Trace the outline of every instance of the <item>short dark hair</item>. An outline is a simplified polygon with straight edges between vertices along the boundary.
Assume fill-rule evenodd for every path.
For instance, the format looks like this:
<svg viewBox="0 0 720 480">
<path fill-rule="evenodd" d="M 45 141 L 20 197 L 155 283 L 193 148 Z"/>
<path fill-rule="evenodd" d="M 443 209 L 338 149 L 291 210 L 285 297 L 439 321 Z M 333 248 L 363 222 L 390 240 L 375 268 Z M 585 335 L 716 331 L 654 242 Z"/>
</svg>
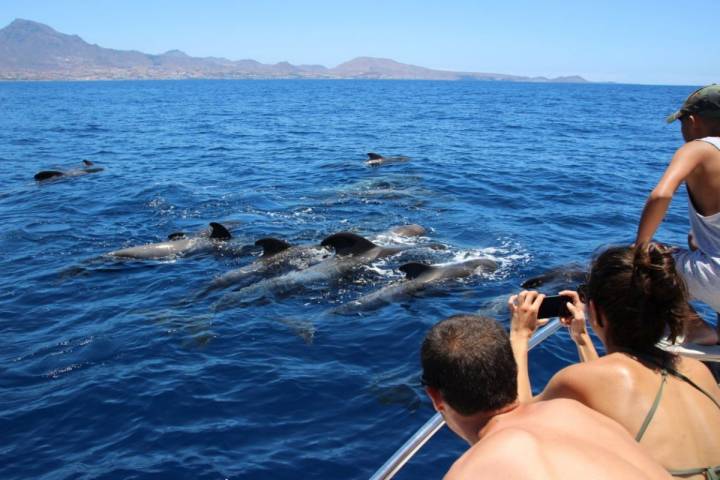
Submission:
<svg viewBox="0 0 720 480">
<path fill-rule="evenodd" d="M 496 320 L 473 315 L 455 315 L 437 323 L 427 334 L 421 348 L 421 360 L 423 371 L 423 383 L 427 386 L 437 389 L 451 407 L 462 415 L 471 415 L 479 412 L 496 410 L 515 401 L 517 397 L 517 369 L 507 333 Z"/>
<path fill-rule="evenodd" d="M 655 344 L 667 334 L 672 342 L 682 331 L 684 322 L 696 315 L 688 303 L 688 293 L 684 282 L 677 272 L 670 249 L 654 242 L 631 246 L 616 246 L 603 251 L 592 263 L 588 284 L 589 297 L 607 320 L 607 335 L 614 345 L 640 353 L 657 353 Z"/>
</svg>

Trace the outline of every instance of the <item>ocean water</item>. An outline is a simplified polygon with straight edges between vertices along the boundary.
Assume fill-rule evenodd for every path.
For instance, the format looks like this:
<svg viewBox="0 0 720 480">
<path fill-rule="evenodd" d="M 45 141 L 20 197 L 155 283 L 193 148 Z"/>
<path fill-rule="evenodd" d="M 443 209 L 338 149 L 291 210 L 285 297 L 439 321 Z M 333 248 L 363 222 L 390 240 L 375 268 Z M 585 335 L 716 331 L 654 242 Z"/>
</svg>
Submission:
<svg viewBox="0 0 720 480">
<path fill-rule="evenodd" d="M 0 478 L 111 479 L 368 478 L 433 412 L 419 385 L 418 347 L 426 331 L 439 319 L 460 312 L 481 312 L 507 323 L 506 299 L 524 279 L 560 265 L 585 264 L 602 244 L 632 242 L 643 202 L 682 139 L 678 127 L 663 122 L 693 88 L 687 87 L 450 82 L 354 81 L 160 81 L 154 82 L 0 83 L 0 331 L 3 340 L 0 352 Z M 242 247 L 269 235 L 300 245 L 318 244 L 328 234 L 350 230 L 384 244 L 403 244 L 409 251 L 361 267 L 339 278 L 312 279 L 280 289 L 259 286 L 202 293 L 215 277 L 255 261 L 258 251 Z M 342 315 L 333 310 L 402 277 L 396 267 L 408 259 L 440 263 L 482 257 L 496 259 L 498 271 L 438 286 L 378 308 Z M 226 224 L 233 233 L 232 246 L 159 261 L 117 261 L 103 255 L 123 247 L 161 241 L 172 231 L 201 232 L 212 220 Z M 396 478 L 439 478 L 466 446 L 445 429 L 433 439 Z M 531 353 L 533 383 L 538 389 L 562 366 L 577 360 L 567 333 L 561 331 Z M 685 192 L 680 190 L 656 238 L 683 245 L 687 229 Z M 85 158 L 106 169 L 99 173 L 37 184 L 32 177 L 39 170 L 75 168 Z M 364 164 L 365 152 L 410 156 L 411 161 L 374 168 Z M 424 238 L 405 239 L 383 234 L 391 227 L 411 223 L 427 227 Z M 236 294 L 230 308 L 216 308 L 227 292 Z"/>
</svg>

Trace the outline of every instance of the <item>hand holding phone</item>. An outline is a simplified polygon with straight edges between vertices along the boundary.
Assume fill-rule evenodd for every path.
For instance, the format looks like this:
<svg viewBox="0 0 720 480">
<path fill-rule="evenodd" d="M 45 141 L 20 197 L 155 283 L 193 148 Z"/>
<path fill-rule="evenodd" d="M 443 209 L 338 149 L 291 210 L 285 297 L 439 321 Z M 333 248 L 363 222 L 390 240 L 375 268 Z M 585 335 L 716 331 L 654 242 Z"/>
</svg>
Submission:
<svg viewBox="0 0 720 480">
<path fill-rule="evenodd" d="M 555 296 L 546 296 L 539 308 L 538 314 L 538 318 L 541 319 L 557 317 L 568 317 L 572 315 L 567 307 L 568 302 L 573 303 L 573 298 L 566 295 L 557 295 Z"/>
</svg>

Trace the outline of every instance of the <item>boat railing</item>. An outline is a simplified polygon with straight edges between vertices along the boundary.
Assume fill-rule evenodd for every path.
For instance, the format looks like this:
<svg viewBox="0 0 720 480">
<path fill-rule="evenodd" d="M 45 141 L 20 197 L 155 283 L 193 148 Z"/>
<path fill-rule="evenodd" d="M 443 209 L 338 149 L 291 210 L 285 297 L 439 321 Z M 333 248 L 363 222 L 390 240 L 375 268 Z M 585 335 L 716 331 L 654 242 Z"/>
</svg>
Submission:
<svg viewBox="0 0 720 480">
<path fill-rule="evenodd" d="M 668 341 L 664 340 L 658 343 L 659 348 L 674 354 L 696 359 L 705 362 L 720 362 L 720 345 L 679 344 L 672 344 Z"/>
<path fill-rule="evenodd" d="M 370 480 L 387 480 L 393 478 L 398 471 L 404 466 L 441 427 L 445 425 L 445 421 L 439 413 L 437 413 L 415 432 L 415 434 L 402 445 L 375 473 Z M 529 342 L 529 349 L 533 348 L 549 337 L 561 327 L 561 322 L 557 319 L 553 319 L 542 328 L 534 333 Z"/>
</svg>

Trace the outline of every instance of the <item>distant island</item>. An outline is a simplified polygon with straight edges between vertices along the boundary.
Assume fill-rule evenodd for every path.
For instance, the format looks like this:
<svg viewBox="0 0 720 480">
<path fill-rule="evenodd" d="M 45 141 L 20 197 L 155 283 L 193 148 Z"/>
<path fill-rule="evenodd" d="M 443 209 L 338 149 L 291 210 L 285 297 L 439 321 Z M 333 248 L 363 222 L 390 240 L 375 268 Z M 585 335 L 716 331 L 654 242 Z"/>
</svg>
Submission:
<svg viewBox="0 0 720 480">
<path fill-rule="evenodd" d="M 588 81 L 578 75 L 553 78 L 519 76 L 493 73 L 459 72 L 436 70 L 405 64 L 389 59 L 366 57 L 359 57 L 331 68 L 320 65 L 293 65 L 287 62 L 264 64 L 251 59 L 234 61 L 215 57 L 192 57 L 179 50 L 173 50 L 157 55 L 148 54 L 137 51 L 126 51 L 110 49 L 87 43 L 80 36 L 63 34 L 46 25 L 29 20 L 17 19 L 0 31 L 0 80 L 85 80 L 186 79 L 361 79 L 384 80 L 459 80 L 568 83 L 583 83 Z"/>
</svg>

